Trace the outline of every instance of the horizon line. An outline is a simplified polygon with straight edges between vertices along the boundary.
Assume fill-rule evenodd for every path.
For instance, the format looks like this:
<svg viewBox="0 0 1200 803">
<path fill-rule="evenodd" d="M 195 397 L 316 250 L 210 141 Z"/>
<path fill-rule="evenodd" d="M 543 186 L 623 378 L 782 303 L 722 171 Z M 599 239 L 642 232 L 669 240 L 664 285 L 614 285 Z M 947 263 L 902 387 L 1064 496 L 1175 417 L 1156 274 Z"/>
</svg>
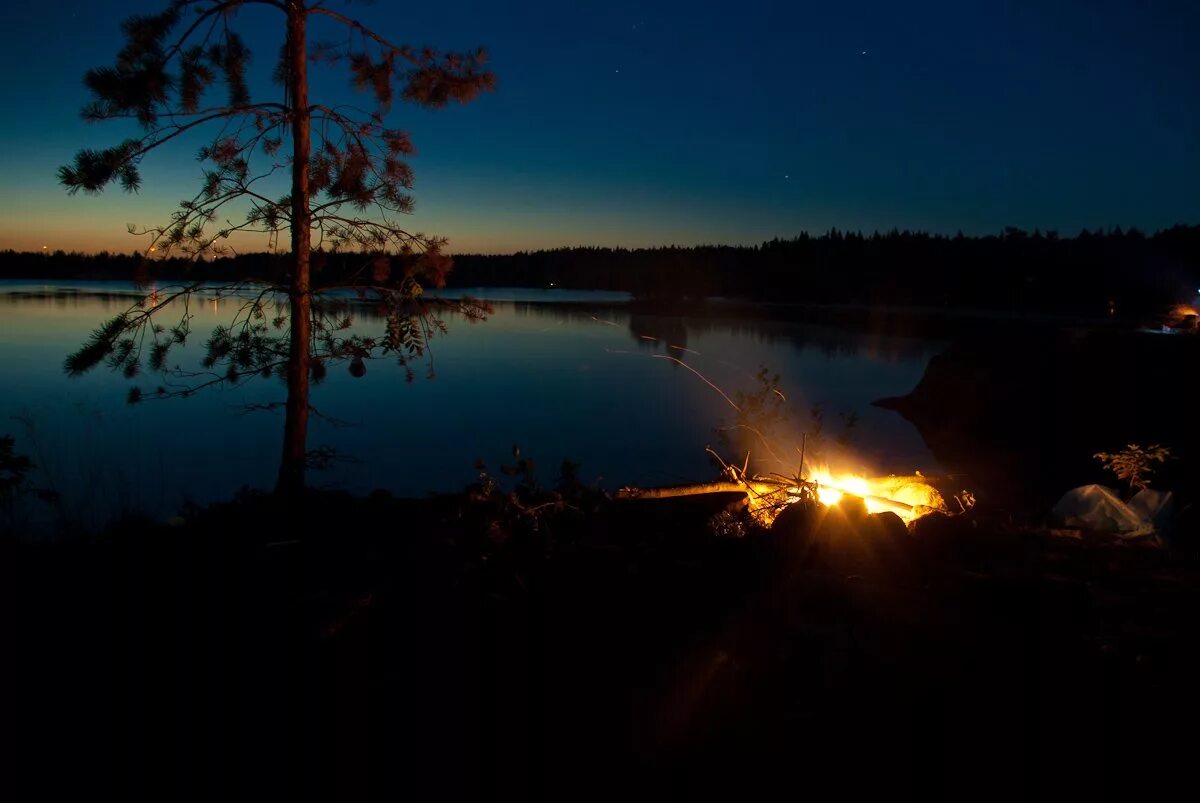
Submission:
<svg viewBox="0 0 1200 803">
<path fill-rule="evenodd" d="M 802 239 L 821 239 L 835 235 L 867 238 L 897 236 L 920 236 L 936 239 L 952 240 L 961 239 L 980 240 L 992 238 L 1001 239 L 1010 232 L 1019 232 L 1027 236 L 1047 238 L 1051 236 L 1061 240 L 1074 240 L 1085 234 L 1093 236 L 1113 236 L 1119 231 L 1124 237 L 1136 232 L 1149 240 L 1172 230 L 1199 228 L 1200 223 L 1177 223 L 1151 231 L 1132 226 L 1126 228 L 1119 225 L 1099 226 L 1092 228 L 1084 226 L 1072 234 L 1064 234 L 1058 229 L 1035 227 L 1031 229 L 1024 229 L 1018 226 L 1005 226 L 994 232 L 981 234 L 968 234 L 959 229 L 952 233 L 930 230 L 892 227 L 886 230 L 876 228 L 871 230 L 830 227 L 818 233 L 805 229 L 791 235 L 780 235 L 751 242 L 699 242 L 684 244 L 675 242 L 652 245 L 606 245 L 582 243 L 525 248 L 505 251 L 446 251 L 447 256 L 502 256 L 582 249 L 620 251 L 729 248 L 736 249 L 748 249 L 779 241 L 787 242 Z M 44 244 L 40 250 L 0 247 L 0 254 L 38 255 L 49 256 L 61 254 L 67 256 L 148 256 L 144 249 L 117 250 L 105 248 L 94 250 L 52 248 Z M 265 254 L 289 254 L 291 249 L 245 251 L 229 254 L 210 254 L 207 261 Z M 171 255 L 160 259 L 179 259 L 188 257 Z"/>
</svg>

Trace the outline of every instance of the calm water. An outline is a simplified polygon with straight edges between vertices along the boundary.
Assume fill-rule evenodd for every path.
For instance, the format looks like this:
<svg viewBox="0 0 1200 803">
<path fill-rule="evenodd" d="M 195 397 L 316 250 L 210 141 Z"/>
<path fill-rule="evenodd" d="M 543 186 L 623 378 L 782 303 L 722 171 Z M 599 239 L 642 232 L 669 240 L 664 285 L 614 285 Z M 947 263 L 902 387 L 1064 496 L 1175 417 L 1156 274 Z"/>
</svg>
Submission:
<svg viewBox="0 0 1200 803">
<path fill-rule="evenodd" d="M 356 380 L 340 365 L 312 393 L 320 414 L 310 429 L 310 447 L 333 446 L 342 458 L 331 469 L 311 475 L 313 484 L 361 492 L 380 487 L 405 494 L 458 490 L 474 480 L 476 457 L 498 467 L 516 443 L 537 460 L 543 480 L 552 480 L 563 457 L 582 464 L 583 478 L 611 489 L 627 484 L 668 484 L 714 478 L 704 448 L 719 442 L 714 428 L 734 414 L 724 399 L 687 368 L 654 355 L 674 354 L 728 393 L 756 388 L 752 376 L 761 364 L 780 374 L 782 389 L 802 425 L 812 405 L 821 405 L 833 430 L 841 413 L 858 415 L 845 467 L 876 473 L 938 470 L 914 429 L 896 414 L 869 406 L 874 399 L 909 392 L 942 342 L 873 335 L 819 326 L 632 314 L 618 295 L 526 290 L 477 291 L 495 302 L 495 315 L 482 324 L 451 320 L 449 335 L 433 342 L 437 379 L 407 382 L 388 359 L 369 363 L 366 377 Z M 256 380 L 238 389 L 205 391 L 195 397 L 126 405 L 127 380 L 100 367 L 82 378 L 66 378 L 61 363 L 101 321 L 130 306 L 132 286 L 113 283 L 42 285 L 0 282 L 0 434 L 11 433 L 39 465 L 38 484 L 60 491 L 73 514 L 92 525 L 124 508 L 170 516 L 186 501 L 205 502 L 229 497 L 244 486 L 269 488 L 275 480 L 283 411 L 247 412 L 246 406 L 283 401 L 286 391 L 278 379 Z M 234 301 L 194 302 L 193 339 L 176 360 L 196 359 L 211 326 L 231 319 Z M 382 322 L 360 315 L 355 326 L 365 331 L 382 329 Z"/>
</svg>

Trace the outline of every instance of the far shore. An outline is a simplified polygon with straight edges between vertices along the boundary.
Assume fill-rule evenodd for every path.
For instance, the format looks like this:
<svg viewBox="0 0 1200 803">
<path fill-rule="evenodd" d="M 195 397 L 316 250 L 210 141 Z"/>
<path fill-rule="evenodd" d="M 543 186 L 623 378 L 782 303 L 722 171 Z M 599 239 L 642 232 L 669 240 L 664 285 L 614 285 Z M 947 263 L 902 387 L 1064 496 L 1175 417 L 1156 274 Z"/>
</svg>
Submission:
<svg viewBox="0 0 1200 803">
<path fill-rule="evenodd" d="M 620 291 L 514 285 L 510 286 L 468 287 L 451 286 L 428 292 L 433 297 L 458 298 L 466 296 L 495 303 L 567 306 L 582 308 L 626 308 L 646 314 L 765 319 L 782 321 L 826 323 L 852 322 L 857 319 L 910 323 L 946 321 L 1006 324 L 1010 323 L 1097 328 L 1143 326 L 1148 323 L 1146 314 L 1132 320 L 1128 317 L 1089 315 L 1067 310 L 937 305 L 781 301 L 717 296 L 707 297 L 680 297 L 640 296 Z M 0 279 L 0 296 L 41 297 L 76 295 L 122 298 L 141 296 L 156 287 L 160 289 L 181 284 L 178 278 L 163 278 L 145 286 L 130 280 L 113 278 L 87 279 L 30 277 Z M 350 296 L 353 292 L 341 290 L 336 293 Z"/>
</svg>

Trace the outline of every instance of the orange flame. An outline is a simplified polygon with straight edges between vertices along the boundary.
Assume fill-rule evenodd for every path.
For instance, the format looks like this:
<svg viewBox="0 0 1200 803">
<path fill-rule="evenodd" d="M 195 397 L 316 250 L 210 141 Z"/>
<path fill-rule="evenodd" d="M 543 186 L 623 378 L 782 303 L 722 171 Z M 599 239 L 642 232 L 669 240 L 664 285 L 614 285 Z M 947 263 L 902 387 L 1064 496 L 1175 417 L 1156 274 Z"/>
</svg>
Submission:
<svg viewBox="0 0 1200 803">
<path fill-rule="evenodd" d="M 863 499 L 869 513 L 895 512 L 907 523 L 932 510 L 945 510 L 945 503 L 940 493 L 919 475 L 870 478 L 848 473 L 835 474 L 826 469 L 813 471 L 809 479 L 817 485 L 818 500 L 824 505 L 836 505 L 847 493 Z"/>
</svg>

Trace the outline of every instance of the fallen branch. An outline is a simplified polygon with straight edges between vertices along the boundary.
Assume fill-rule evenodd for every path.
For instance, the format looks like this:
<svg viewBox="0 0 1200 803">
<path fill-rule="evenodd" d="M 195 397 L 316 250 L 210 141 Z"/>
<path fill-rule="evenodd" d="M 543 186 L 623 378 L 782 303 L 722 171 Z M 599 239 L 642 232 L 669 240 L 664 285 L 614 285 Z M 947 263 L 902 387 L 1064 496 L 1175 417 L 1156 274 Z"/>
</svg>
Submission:
<svg viewBox="0 0 1200 803">
<path fill-rule="evenodd" d="M 729 493 L 748 493 L 752 490 L 760 494 L 773 493 L 788 487 L 781 483 L 759 482 L 746 483 L 731 481 L 720 481 L 720 482 L 653 488 L 623 487 L 616 492 L 615 499 L 661 499 L 710 494 Z"/>
<path fill-rule="evenodd" d="M 721 493 L 753 493 L 758 496 L 763 496 L 789 490 L 795 486 L 784 482 L 759 479 L 743 481 L 726 481 L 656 488 L 623 487 L 614 494 L 616 499 L 632 500 L 643 499 L 662 499 Z M 821 484 L 822 487 L 839 492 L 845 496 L 855 496 L 867 502 L 873 502 L 900 511 L 910 513 L 915 510 L 915 506 L 896 500 L 869 494 L 861 494 L 829 484 Z"/>
</svg>

